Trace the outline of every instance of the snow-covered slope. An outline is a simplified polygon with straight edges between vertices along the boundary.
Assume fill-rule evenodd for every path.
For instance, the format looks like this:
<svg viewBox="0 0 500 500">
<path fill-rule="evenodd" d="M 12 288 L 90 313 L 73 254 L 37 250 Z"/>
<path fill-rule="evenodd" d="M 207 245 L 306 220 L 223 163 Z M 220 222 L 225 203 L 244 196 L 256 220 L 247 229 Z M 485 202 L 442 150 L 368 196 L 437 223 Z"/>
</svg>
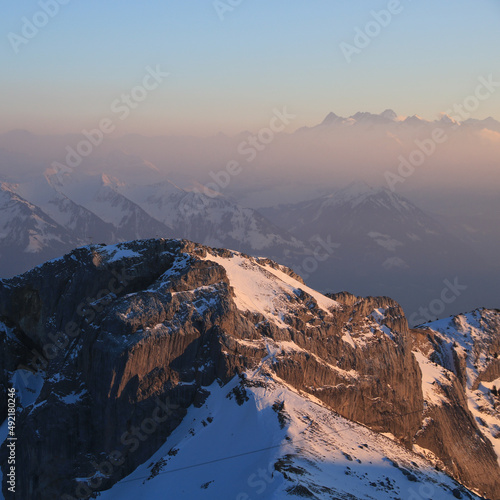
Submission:
<svg viewBox="0 0 500 500">
<path fill-rule="evenodd" d="M 182 190 L 168 180 L 150 185 L 117 184 L 116 190 L 139 205 L 150 215 L 172 229 L 177 237 L 189 239 L 208 245 L 234 249 L 246 252 L 265 252 L 269 255 L 282 255 L 286 251 L 301 250 L 303 246 L 301 242 L 273 224 L 255 210 L 243 207 L 219 193 L 211 192 L 200 187 L 192 190 Z"/>
<path fill-rule="evenodd" d="M 19 195 L 28 200 L 39 208 L 70 233 L 75 244 L 85 244 L 91 241 L 113 241 L 116 230 L 115 226 L 105 222 L 92 212 L 82 206 L 77 204 L 57 189 L 59 185 L 54 169 L 48 169 L 44 174 L 21 183 L 14 184 L 10 187 Z"/>
<path fill-rule="evenodd" d="M 334 413 L 313 397 L 298 393 L 276 377 L 259 375 L 261 367 L 255 372 L 249 372 L 221 388 L 216 382 L 208 388 L 210 395 L 200 408 L 191 407 L 182 423 L 153 457 L 108 491 L 101 494 L 102 500 L 159 500 L 166 496 L 180 500 L 204 499 L 217 500 L 222 498 L 244 500 L 258 498 L 269 500 L 301 497 L 321 500 L 342 499 L 395 499 L 408 498 L 437 499 L 472 498 L 463 488 L 443 473 L 435 470 L 427 461 L 385 437 Z"/>
<path fill-rule="evenodd" d="M 207 255 L 206 260 L 220 264 L 226 271 L 235 296 L 235 303 L 240 310 L 262 315 L 268 320 L 274 322 L 279 326 L 287 327 L 282 318 L 291 313 L 294 308 L 294 300 L 305 292 L 312 297 L 323 311 L 330 315 L 330 310 L 340 307 L 338 303 L 298 281 L 282 269 L 273 267 L 268 264 L 248 259 L 239 254 L 234 254 L 230 257 Z"/>
<path fill-rule="evenodd" d="M 0 187 L 0 238 L 2 245 L 8 245 L 21 248 L 23 251 L 33 253 L 40 252 L 55 241 L 60 244 L 64 243 L 65 231 L 60 226 L 37 207 L 19 196 L 6 184 L 2 183 Z"/>
<path fill-rule="evenodd" d="M 367 128 L 378 127 L 382 129 L 393 130 L 398 130 L 401 125 L 417 127 L 435 127 L 438 125 L 446 127 L 485 129 L 496 131 L 500 131 L 500 122 L 490 117 L 481 120 L 475 119 L 470 119 L 460 122 L 443 112 L 438 118 L 433 121 L 427 120 L 417 115 L 409 116 L 398 116 L 396 112 L 391 109 L 388 109 L 378 114 L 367 112 L 358 112 L 348 117 L 339 116 L 331 111 L 320 124 L 312 127 L 303 127 L 298 130 L 301 132 L 307 131 L 312 132 L 327 129 L 337 130 L 341 128 L 350 127 L 363 127 Z"/>
<path fill-rule="evenodd" d="M 345 237 L 345 244 L 351 244 L 351 240 L 356 237 L 360 238 L 368 236 L 367 242 L 372 241 L 384 250 L 394 252 L 397 247 L 404 247 L 437 236 L 442 229 L 438 222 L 417 207 L 406 198 L 385 188 L 372 187 L 363 182 L 355 182 L 342 189 L 315 199 L 294 204 L 278 206 L 264 211 L 272 220 L 303 238 L 308 238 L 315 234 L 325 234 L 326 229 Z"/>
<path fill-rule="evenodd" d="M 170 235 L 170 229 L 149 215 L 140 207 L 129 199 L 120 194 L 116 189 L 116 180 L 105 174 L 99 175 L 82 176 L 77 174 L 67 176 L 64 183 L 58 187 L 59 191 L 79 205 L 84 207 L 105 222 L 114 226 L 117 241 L 157 236 L 166 237 Z"/>
<path fill-rule="evenodd" d="M 106 174 L 83 169 L 63 170 L 58 167 L 47 168 L 44 173 L 20 177 L 14 182 L 2 184 L 2 192 L 14 194 L 39 213 L 38 219 L 49 219 L 66 238 L 39 227 L 36 242 L 32 236 L 31 248 L 58 246 L 60 254 L 69 251 L 77 246 L 91 242 L 115 243 L 121 241 L 153 237 L 176 237 L 189 239 L 213 246 L 232 248 L 252 254 L 263 254 L 267 257 L 278 258 L 295 253 L 303 254 L 304 244 L 254 210 L 243 206 L 219 193 L 207 191 L 203 188 L 188 190 L 181 189 L 164 177 L 153 164 L 117 151 L 107 158 L 107 162 L 100 166 Z M 28 233 L 28 229 L 18 224 L 18 235 L 14 229 L 7 231 L 7 221 L 0 237 L 4 237 L 5 245 L 15 245 L 21 234 Z M 18 254 L 16 272 L 21 272 L 57 254 L 47 254 L 39 260 L 27 259 Z M 9 220 L 15 217 L 4 202 L 1 209 L 0 217 Z M 7 270 L 13 266 L 5 260 L 5 269 L 0 265 L 0 275 L 10 275 Z"/>
</svg>

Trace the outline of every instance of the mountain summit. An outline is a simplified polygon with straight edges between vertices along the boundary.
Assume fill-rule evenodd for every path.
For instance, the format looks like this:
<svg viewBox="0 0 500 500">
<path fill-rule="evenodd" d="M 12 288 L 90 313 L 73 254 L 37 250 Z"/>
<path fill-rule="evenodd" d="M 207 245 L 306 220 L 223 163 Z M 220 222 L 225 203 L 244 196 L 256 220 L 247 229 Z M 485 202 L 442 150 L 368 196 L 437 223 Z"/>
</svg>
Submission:
<svg viewBox="0 0 500 500">
<path fill-rule="evenodd" d="M 331 258 L 311 280 L 313 287 L 323 290 L 332 290 L 332 286 L 354 290 L 362 289 L 364 294 L 396 295 L 399 301 L 408 304 L 415 308 L 431 301 L 441 293 L 444 280 L 460 271 L 474 268 L 481 270 L 482 260 L 474 251 L 449 232 L 447 228 L 431 215 L 418 207 L 407 198 L 384 187 L 374 187 L 362 182 L 354 182 L 341 189 L 330 192 L 311 200 L 272 207 L 261 210 L 264 215 L 301 241 L 311 241 L 318 235 L 329 237 L 336 247 Z M 412 298 L 414 286 L 421 292 L 418 299 Z M 468 280 L 473 284 L 473 277 Z"/>
<path fill-rule="evenodd" d="M 498 416 L 490 414 L 486 428 L 470 413 L 464 387 L 464 362 L 478 365 L 467 377 L 472 389 L 479 386 L 493 408 L 495 395 L 485 390 L 498 376 L 499 312 L 479 310 L 474 317 L 474 332 L 465 343 L 456 341 L 469 326 L 460 320 L 424 328 L 410 331 L 402 308 L 388 297 L 359 297 L 345 292 L 326 296 L 306 286 L 291 270 L 272 261 L 180 240 L 157 239 L 83 247 L 10 280 L 0 280 L 0 329 L 2 357 L 0 383 L 3 393 L 12 383 L 18 390 L 19 408 L 16 422 L 19 499 L 87 498 L 101 491 L 103 499 L 159 498 L 167 491 L 177 499 L 251 498 L 258 490 L 266 499 L 299 496 L 311 498 L 409 498 L 415 492 L 427 492 L 427 498 L 479 498 L 462 485 L 498 500 L 500 488 L 498 458 L 488 433 L 494 432 Z M 8 450 L 5 442 L 0 452 L 3 476 L 8 472 Z M 3 396 L 0 410 L 5 417 L 7 398 Z"/>
</svg>

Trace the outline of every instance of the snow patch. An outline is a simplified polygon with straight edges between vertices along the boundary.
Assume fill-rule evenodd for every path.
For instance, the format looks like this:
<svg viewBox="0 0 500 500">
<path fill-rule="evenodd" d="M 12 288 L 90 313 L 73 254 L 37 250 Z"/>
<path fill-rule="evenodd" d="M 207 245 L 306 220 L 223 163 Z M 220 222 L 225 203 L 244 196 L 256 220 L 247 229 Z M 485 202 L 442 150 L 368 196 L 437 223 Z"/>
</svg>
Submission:
<svg viewBox="0 0 500 500">
<path fill-rule="evenodd" d="M 298 295 L 301 290 L 314 298 L 319 308 L 331 316 L 330 309 L 339 307 L 337 302 L 308 287 L 281 271 L 275 269 L 268 265 L 264 266 L 236 253 L 230 258 L 211 255 L 207 255 L 204 260 L 215 262 L 225 269 L 231 285 L 234 291 L 236 305 L 239 310 L 262 314 L 265 318 L 286 329 L 287 325 L 283 320 L 284 312 L 293 313 L 293 305 L 291 298 Z"/>
</svg>

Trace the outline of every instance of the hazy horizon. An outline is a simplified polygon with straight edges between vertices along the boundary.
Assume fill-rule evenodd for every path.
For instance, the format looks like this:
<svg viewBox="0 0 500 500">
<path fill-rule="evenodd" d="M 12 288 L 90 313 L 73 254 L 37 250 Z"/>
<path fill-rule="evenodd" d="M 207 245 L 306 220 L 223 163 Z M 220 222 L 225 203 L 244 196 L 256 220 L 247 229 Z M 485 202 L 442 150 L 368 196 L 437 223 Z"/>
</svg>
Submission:
<svg viewBox="0 0 500 500">
<path fill-rule="evenodd" d="M 262 0 L 233 2 L 213 1 L 190 4 L 154 1 L 139 5 L 132 1 L 120 2 L 120 9 L 92 0 L 83 4 L 49 0 L 6 3 L 0 25 L 5 40 L 0 46 L 0 57 L 10 70 L 2 75 L 3 105 L 0 133 L 19 128 L 48 134 L 80 131 L 95 126 L 103 117 L 116 117 L 119 134 L 138 133 L 146 135 L 213 135 L 221 131 L 230 135 L 264 126 L 273 107 L 286 107 L 298 117 L 299 126 L 316 124 L 331 110 L 343 117 L 360 110 L 378 113 L 389 107 L 406 116 L 417 114 L 432 120 L 472 94 L 478 77 L 491 75 L 500 37 L 496 28 L 500 7 L 497 1 L 484 1 L 479 5 L 461 0 L 451 6 L 445 2 L 389 0 L 357 4 L 346 1 L 309 5 L 281 0 L 269 4 Z M 165 75 L 159 85 L 133 104 L 130 114 L 122 121 L 116 101 L 142 83 L 150 68 Z M 500 97 L 497 93 L 470 113 L 471 118 L 500 117 Z"/>
<path fill-rule="evenodd" d="M 216 130 L 205 133 L 191 133 L 187 129 L 184 134 L 168 133 L 170 132 L 158 133 L 124 132 L 118 130 L 109 134 L 109 137 L 120 138 L 131 136 L 138 136 L 150 138 L 161 137 L 181 137 L 210 138 L 222 135 L 232 138 L 237 137 L 247 132 L 256 133 L 267 124 L 265 119 L 260 125 L 248 126 L 229 132 L 225 132 L 222 130 Z M 320 125 L 332 112 L 340 117 L 347 119 L 353 117 L 357 113 L 367 113 L 375 115 L 379 115 L 388 110 L 398 112 L 389 106 L 382 109 L 353 109 L 343 116 L 334 109 L 325 110 L 323 113 L 311 118 L 308 122 L 301 122 L 299 117 L 294 119 L 294 123 L 286 133 L 294 133 L 301 129 L 314 127 Z M 76 129 L 57 132 L 43 133 L 33 128 L 7 128 L 4 130 L 0 130 L 0 135 L 22 132 L 40 136 L 61 136 L 82 135 L 82 130 Z M 441 110 L 432 116 L 424 116 L 416 110 L 415 112 L 407 115 L 398 114 L 397 121 L 403 121 L 407 118 L 417 117 L 428 123 L 438 122 L 444 116 L 453 116 Z M 472 113 L 465 121 L 469 119 L 481 121 L 491 119 L 500 122 L 500 116 L 494 116 L 486 112 L 482 113 Z M 269 117 L 272 117 L 272 110 L 268 110 Z M 287 107 L 288 112 L 292 112 L 294 109 Z M 94 127 L 83 127 L 86 131 Z"/>
</svg>

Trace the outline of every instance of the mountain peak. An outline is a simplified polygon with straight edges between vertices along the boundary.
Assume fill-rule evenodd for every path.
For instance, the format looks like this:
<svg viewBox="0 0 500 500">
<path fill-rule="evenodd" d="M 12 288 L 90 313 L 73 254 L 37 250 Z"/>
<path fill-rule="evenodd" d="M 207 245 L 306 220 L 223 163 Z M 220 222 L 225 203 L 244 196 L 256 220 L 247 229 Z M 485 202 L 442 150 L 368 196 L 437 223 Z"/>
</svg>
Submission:
<svg viewBox="0 0 500 500">
<path fill-rule="evenodd" d="M 328 125 L 342 121 L 343 119 L 333 112 L 330 112 L 321 123 L 321 125 Z"/>
<path fill-rule="evenodd" d="M 396 121 L 397 115 L 392 109 L 387 109 L 380 114 L 376 114 L 368 112 L 358 112 L 351 116 L 352 119 L 359 123 L 366 123 L 370 124 L 372 123 L 377 124 L 381 124 Z"/>
<path fill-rule="evenodd" d="M 365 120 L 367 119 L 371 119 L 375 117 L 378 117 L 378 115 L 368 112 L 363 112 L 359 111 L 349 117 L 352 118 L 357 121 Z"/>
<path fill-rule="evenodd" d="M 297 496 L 327 500 L 333 498 L 402 498 L 417 484 L 431 484 L 433 499 L 476 498 L 451 477 L 490 496 L 499 488 L 497 457 L 480 421 L 487 419 L 494 433 L 498 427 L 494 415 L 475 412 L 472 420 L 466 405 L 470 395 L 459 381 L 459 371 L 474 362 L 459 344 L 466 341 L 473 356 L 479 343 L 461 333 L 478 327 L 477 319 L 455 321 L 456 333 L 428 335 L 428 331 L 409 330 L 401 306 L 387 297 L 355 297 L 342 294 L 343 304 L 308 287 L 289 269 L 272 261 L 178 239 L 161 238 L 82 247 L 16 278 L 0 282 L 0 331 L 3 351 L 9 362 L 0 373 L 2 385 L 15 381 L 20 412 L 16 415 L 16 457 L 21 462 L 18 498 L 54 499 L 92 484 L 103 461 L 103 442 L 119 457 L 128 456 L 94 490 L 104 499 L 160 498 L 168 490 L 175 499 L 237 498 L 251 471 L 268 471 L 270 488 L 263 499 Z M 28 362 L 24 353 L 49 343 L 54 337 L 53 324 L 71 325 L 50 362 L 40 353 Z M 498 312 L 491 311 L 491 325 L 498 325 Z M 218 463 L 232 458 L 230 472 Z M 435 467 L 436 463 L 450 464 L 445 473 Z M 94 439 L 66 439 L 79 433 Z M 5 453 L 1 472 L 8 473 Z M 53 467 L 56 457 L 65 467 Z M 48 369 L 35 370 L 42 361 Z"/>
<path fill-rule="evenodd" d="M 470 118 L 463 122 L 463 124 L 471 126 L 478 128 L 485 128 L 494 131 L 500 132 L 500 122 L 492 117 L 490 116 L 484 119 L 476 119 Z"/>
<path fill-rule="evenodd" d="M 403 123 L 410 125 L 420 125 L 426 123 L 427 121 L 418 115 L 414 115 L 406 117 L 403 121 Z"/>
<path fill-rule="evenodd" d="M 370 202 L 373 206 L 382 207 L 389 210 L 394 209 L 400 212 L 405 212 L 414 207 L 409 200 L 398 194 L 391 191 L 385 187 L 375 187 L 368 184 L 364 181 L 357 180 L 352 182 L 345 187 L 325 196 L 324 202 L 324 206 L 345 205 L 349 205 L 353 208 L 365 203 Z"/>
<path fill-rule="evenodd" d="M 372 194 L 377 190 L 371 186 L 363 180 L 357 180 L 352 182 L 345 187 L 339 190 L 336 194 L 342 194 L 343 197 L 348 198 L 355 198 L 361 195 Z"/>
<path fill-rule="evenodd" d="M 445 125 L 460 125 L 460 122 L 455 119 L 449 115 L 445 113 L 441 113 L 439 120 L 437 120 L 437 122 Z"/>
<path fill-rule="evenodd" d="M 397 119 L 398 115 L 391 109 L 386 109 L 378 116 L 380 116 L 387 119 L 391 121 L 395 121 Z"/>
</svg>

